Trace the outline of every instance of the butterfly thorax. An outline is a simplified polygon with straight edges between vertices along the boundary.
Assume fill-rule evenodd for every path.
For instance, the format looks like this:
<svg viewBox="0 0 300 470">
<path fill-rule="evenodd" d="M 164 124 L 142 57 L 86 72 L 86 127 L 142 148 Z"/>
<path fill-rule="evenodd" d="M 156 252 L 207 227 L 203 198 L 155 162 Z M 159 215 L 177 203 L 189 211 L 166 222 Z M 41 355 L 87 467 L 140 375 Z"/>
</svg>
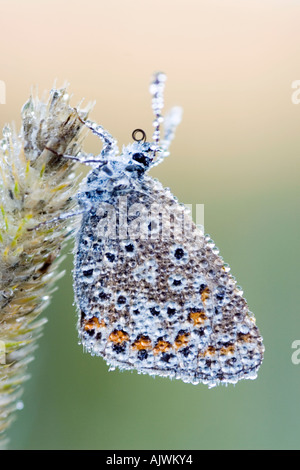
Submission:
<svg viewBox="0 0 300 470">
<path fill-rule="evenodd" d="M 83 186 L 81 187 L 77 197 L 80 205 L 86 207 L 93 205 L 102 201 L 110 201 L 113 196 L 125 195 L 134 190 L 136 183 L 141 181 L 147 171 L 151 166 L 153 160 L 154 148 L 152 144 L 147 143 L 135 143 L 123 148 L 122 154 L 100 164 L 90 172 Z"/>
</svg>

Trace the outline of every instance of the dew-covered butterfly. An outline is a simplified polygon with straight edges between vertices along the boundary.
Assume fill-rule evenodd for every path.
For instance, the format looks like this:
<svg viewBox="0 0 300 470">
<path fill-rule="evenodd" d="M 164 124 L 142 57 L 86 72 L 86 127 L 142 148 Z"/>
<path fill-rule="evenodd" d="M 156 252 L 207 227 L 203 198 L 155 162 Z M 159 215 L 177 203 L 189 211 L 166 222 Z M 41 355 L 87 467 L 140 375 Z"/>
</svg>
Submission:
<svg viewBox="0 0 300 470">
<path fill-rule="evenodd" d="M 89 120 L 81 121 L 104 142 L 100 156 L 87 156 L 82 162 L 91 165 L 92 169 L 81 185 L 78 195 L 78 200 L 82 214 L 81 225 L 76 237 L 74 275 L 75 298 L 78 309 L 78 328 L 80 340 L 85 349 L 93 355 L 101 355 L 112 368 L 134 369 L 141 373 L 179 379 L 195 384 L 202 382 L 211 387 L 220 383 L 235 383 L 241 379 L 255 378 L 263 357 L 264 348 L 261 336 L 241 291 L 212 241 L 192 220 L 190 213 L 170 192 L 148 174 L 148 170 L 162 161 L 169 153 L 168 149 L 176 127 L 181 119 L 181 109 L 175 106 L 163 119 L 163 94 L 166 78 L 163 73 L 156 73 L 151 83 L 152 106 L 155 118 L 153 140 L 149 143 L 143 130 L 137 129 L 132 133 L 133 141 L 119 152 L 116 141 L 105 129 Z M 164 133 L 161 139 L 160 130 L 163 123 Z"/>
</svg>

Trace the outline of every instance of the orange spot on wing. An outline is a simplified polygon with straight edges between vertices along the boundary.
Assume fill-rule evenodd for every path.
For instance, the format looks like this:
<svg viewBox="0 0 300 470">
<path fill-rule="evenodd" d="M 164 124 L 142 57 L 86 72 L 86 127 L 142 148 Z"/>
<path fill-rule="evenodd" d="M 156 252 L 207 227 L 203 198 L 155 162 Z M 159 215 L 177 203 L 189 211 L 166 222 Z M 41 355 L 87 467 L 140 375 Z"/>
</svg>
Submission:
<svg viewBox="0 0 300 470">
<path fill-rule="evenodd" d="M 189 341 L 189 339 L 190 333 L 180 333 L 182 334 L 178 334 L 175 340 L 175 345 L 176 349 L 178 349 L 182 347 L 187 345 Z"/>
<path fill-rule="evenodd" d="M 206 316 L 204 312 L 200 311 L 201 312 L 191 312 L 189 315 L 189 320 L 193 322 L 195 326 L 203 324 L 207 317 Z"/>
<path fill-rule="evenodd" d="M 251 342 L 252 338 L 250 333 L 246 334 L 239 334 L 238 337 L 237 341 L 240 342 Z"/>
<path fill-rule="evenodd" d="M 227 347 L 222 347 L 220 350 L 220 354 L 222 355 L 226 355 L 231 354 L 235 351 L 235 347 L 234 344 L 231 344 Z"/>
<path fill-rule="evenodd" d="M 206 356 L 210 356 L 214 355 L 216 351 L 215 347 L 211 346 L 208 346 L 206 350 L 200 353 L 199 352 L 199 356 L 206 357 Z"/>
<path fill-rule="evenodd" d="M 132 345 L 132 348 L 138 350 L 147 349 L 151 349 L 152 346 L 151 341 L 149 337 L 144 335 L 142 335 L 136 339 Z"/>
<path fill-rule="evenodd" d="M 113 342 L 117 344 L 120 344 L 124 342 L 129 340 L 129 335 L 125 332 L 122 330 L 114 330 L 110 335 L 108 339 Z"/>
<path fill-rule="evenodd" d="M 158 340 L 154 348 L 153 353 L 156 354 L 160 353 L 165 352 L 172 348 L 172 346 L 169 342 L 162 340 Z"/>
<path fill-rule="evenodd" d="M 97 329 L 105 326 L 105 323 L 103 319 L 100 323 L 96 316 L 95 316 L 93 317 L 87 321 L 86 322 L 84 327 L 85 331 L 89 331 L 93 329 Z"/>
<path fill-rule="evenodd" d="M 206 288 L 202 291 L 201 295 L 201 299 L 203 303 L 203 305 L 208 298 L 209 298 L 210 292 L 209 288 L 208 287 L 204 287 Z"/>
</svg>

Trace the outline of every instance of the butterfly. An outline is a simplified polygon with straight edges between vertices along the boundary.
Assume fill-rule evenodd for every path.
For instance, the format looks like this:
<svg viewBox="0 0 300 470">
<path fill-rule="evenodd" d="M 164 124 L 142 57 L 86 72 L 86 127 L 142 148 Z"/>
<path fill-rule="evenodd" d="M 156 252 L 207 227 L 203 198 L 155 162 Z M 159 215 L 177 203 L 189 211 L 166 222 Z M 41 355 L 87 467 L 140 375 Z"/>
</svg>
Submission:
<svg viewBox="0 0 300 470">
<path fill-rule="evenodd" d="M 235 383 L 241 379 L 255 379 L 263 358 L 264 348 L 262 338 L 242 292 L 211 239 L 194 223 L 188 210 L 158 181 L 149 176 L 148 171 L 169 155 L 169 147 L 181 118 L 181 108 L 175 106 L 164 118 L 162 114 L 166 76 L 159 71 L 153 77 L 150 87 L 154 117 L 154 130 L 152 141 L 148 142 L 144 130 L 136 129 L 132 134 L 133 142 L 123 148 L 120 153 L 115 139 L 101 126 L 89 120 L 81 121 L 104 143 L 100 155 L 86 157 L 84 162 L 92 167 L 79 189 L 77 197 L 81 213 L 81 224 L 76 237 L 73 275 L 75 298 L 78 311 L 78 329 L 80 341 L 87 352 L 105 359 L 110 369 L 135 370 L 139 373 L 179 379 L 194 384 L 202 383 L 212 387 L 218 384 Z M 162 124 L 165 131 L 161 137 Z"/>
</svg>

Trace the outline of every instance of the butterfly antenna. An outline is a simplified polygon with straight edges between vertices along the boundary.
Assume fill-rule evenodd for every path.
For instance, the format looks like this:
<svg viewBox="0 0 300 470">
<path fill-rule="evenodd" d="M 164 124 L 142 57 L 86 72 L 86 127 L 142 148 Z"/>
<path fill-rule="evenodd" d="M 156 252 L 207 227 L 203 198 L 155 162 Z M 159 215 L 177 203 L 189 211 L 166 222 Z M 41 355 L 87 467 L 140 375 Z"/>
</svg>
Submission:
<svg viewBox="0 0 300 470">
<path fill-rule="evenodd" d="M 170 144 L 174 137 L 176 128 L 181 121 L 182 117 L 182 108 L 178 106 L 174 106 L 168 113 L 165 117 L 164 122 L 164 136 L 161 142 L 161 146 L 163 151 L 162 154 L 162 158 L 163 158 L 169 155 L 169 148 Z"/>
<path fill-rule="evenodd" d="M 172 108 L 164 118 L 161 112 L 164 106 L 164 95 L 163 97 L 166 79 L 166 75 L 161 72 L 157 72 L 154 76 L 150 86 L 150 92 L 152 96 L 152 107 L 154 115 L 153 125 L 155 129 L 153 135 L 153 140 L 156 145 L 154 152 L 154 157 L 159 150 L 160 152 L 159 157 L 155 160 L 154 166 L 160 163 L 165 157 L 169 155 L 169 146 L 174 137 L 176 128 L 181 121 L 182 113 L 182 108 L 177 106 Z M 161 139 L 160 127 L 163 122 L 164 126 L 164 137 Z"/>
<path fill-rule="evenodd" d="M 165 73 L 160 72 L 155 73 L 149 89 L 152 96 L 152 108 L 154 115 L 153 125 L 154 127 L 153 140 L 157 147 L 154 153 L 155 155 L 159 148 L 160 138 L 160 125 L 163 123 L 164 119 L 161 113 L 164 105 L 164 96 L 163 96 L 165 85 L 166 77 Z"/>
</svg>

